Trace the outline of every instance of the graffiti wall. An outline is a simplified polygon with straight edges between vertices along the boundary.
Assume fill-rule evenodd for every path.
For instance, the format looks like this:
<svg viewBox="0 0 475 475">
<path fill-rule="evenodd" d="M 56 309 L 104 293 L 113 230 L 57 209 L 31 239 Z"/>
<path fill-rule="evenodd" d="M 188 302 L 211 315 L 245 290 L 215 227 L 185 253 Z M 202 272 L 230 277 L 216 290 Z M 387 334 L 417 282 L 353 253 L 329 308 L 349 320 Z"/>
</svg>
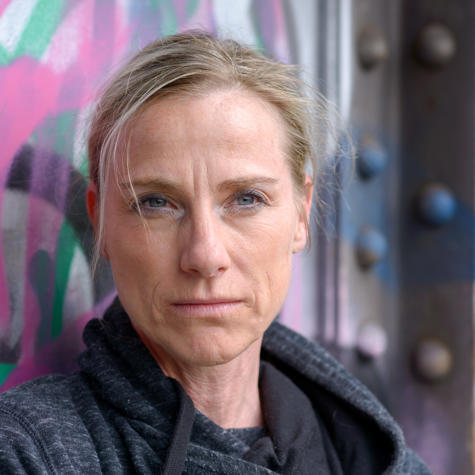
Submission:
<svg viewBox="0 0 475 475">
<path fill-rule="evenodd" d="M 100 315 L 114 296 L 114 286 L 107 268 L 102 269 L 93 282 L 89 269 L 93 235 L 85 213 L 84 195 L 87 184 L 87 161 L 85 142 L 88 115 L 98 87 L 106 76 L 122 61 L 146 43 L 158 37 L 191 28 L 198 28 L 233 36 L 264 48 L 283 61 L 292 60 L 289 33 L 293 27 L 283 0 L 243 0 L 230 2 L 217 0 L 1 0 L 0 5 L 0 200 L 1 226 L 0 253 L 0 386 L 3 390 L 43 373 L 71 371 L 81 347 L 81 330 L 88 319 Z M 294 281 L 284 317 L 291 326 L 300 329 L 302 264 L 297 261 Z"/>
</svg>

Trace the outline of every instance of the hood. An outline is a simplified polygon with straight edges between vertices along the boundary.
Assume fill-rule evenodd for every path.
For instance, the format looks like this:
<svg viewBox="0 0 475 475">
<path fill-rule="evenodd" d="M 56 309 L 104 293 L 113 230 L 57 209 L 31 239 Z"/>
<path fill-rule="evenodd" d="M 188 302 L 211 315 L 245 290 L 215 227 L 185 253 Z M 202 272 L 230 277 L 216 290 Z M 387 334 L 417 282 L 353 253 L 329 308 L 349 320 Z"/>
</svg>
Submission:
<svg viewBox="0 0 475 475">
<path fill-rule="evenodd" d="M 322 348 L 275 321 L 264 334 L 262 353 L 262 359 L 270 362 L 288 377 L 307 394 L 322 418 L 341 460 L 344 473 L 360 474 L 365 473 L 404 473 L 406 450 L 404 438 L 401 430 L 393 418 L 370 391 L 346 371 L 344 367 Z"/>
<path fill-rule="evenodd" d="M 106 312 L 102 320 L 93 320 L 88 323 L 83 336 L 87 349 L 80 357 L 80 367 L 94 392 L 117 412 L 133 422 L 133 432 L 141 434 L 142 439 L 138 443 L 136 437 L 127 438 L 127 429 L 118 428 L 121 432 L 118 443 L 124 446 L 125 450 L 140 453 L 143 458 L 161 455 L 166 474 L 182 472 L 190 445 L 193 424 L 197 421 L 193 403 L 176 380 L 166 377 L 136 333 L 120 302 L 117 298 Z M 322 420 L 338 455 L 344 473 L 355 474 L 406 473 L 403 468 L 406 450 L 402 433 L 393 419 L 373 395 L 322 348 L 275 321 L 265 333 L 263 341 L 262 360 L 270 363 L 287 377 L 305 393 Z M 128 444 L 142 444 L 132 448 Z M 223 468 L 223 473 L 230 473 Z"/>
</svg>

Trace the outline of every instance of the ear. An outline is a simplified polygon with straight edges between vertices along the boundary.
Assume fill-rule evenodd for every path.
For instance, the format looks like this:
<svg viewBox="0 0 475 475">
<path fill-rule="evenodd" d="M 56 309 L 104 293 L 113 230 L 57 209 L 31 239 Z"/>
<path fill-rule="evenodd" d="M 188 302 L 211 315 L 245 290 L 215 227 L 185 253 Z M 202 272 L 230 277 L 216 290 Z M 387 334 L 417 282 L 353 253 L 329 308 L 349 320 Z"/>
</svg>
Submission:
<svg viewBox="0 0 475 475">
<path fill-rule="evenodd" d="M 96 184 L 90 183 L 89 184 L 86 191 L 86 206 L 89 218 L 94 230 L 97 237 L 98 223 L 99 212 L 98 209 L 98 196 Z"/>
<path fill-rule="evenodd" d="M 97 240 L 99 226 L 99 199 L 97 190 L 97 186 L 93 183 L 89 183 L 86 192 L 86 206 L 89 219 L 93 227 L 94 233 Z M 108 258 L 105 249 L 101 249 L 101 253 L 107 260 Z"/>
<path fill-rule="evenodd" d="M 305 246 L 307 242 L 307 233 L 309 229 L 309 223 L 313 191 L 313 183 L 311 178 L 307 173 L 305 176 L 304 193 L 301 199 L 299 210 L 299 215 L 294 236 L 292 251 L 294 253 L 300 252 Z"/>
</svg>

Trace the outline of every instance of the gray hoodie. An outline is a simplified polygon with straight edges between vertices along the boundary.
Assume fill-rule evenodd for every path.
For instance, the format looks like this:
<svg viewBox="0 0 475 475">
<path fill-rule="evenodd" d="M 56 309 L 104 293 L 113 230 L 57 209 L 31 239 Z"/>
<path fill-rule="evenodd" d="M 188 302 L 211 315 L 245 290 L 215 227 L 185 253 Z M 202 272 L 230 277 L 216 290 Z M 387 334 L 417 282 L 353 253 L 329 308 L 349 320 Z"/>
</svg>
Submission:
<svg viewBox="0 0 475 475">
<path fill-rule="evenodd" d="M 418 457 L 406 447 L 401 430 L 376 398 L 320 347 L 276 322 L 266 331 L 263 342 L 260 387 L 267 432 L 251 442 L 219 427 L 194 408 L 191 400 L 177 381 L 165 376 L 135 332 L 120 302 L 116 300 L 102 319 L 89 321 L 83 336 L 87 349 L 79 358 L 80 370 L 68 376 L 47 376 L 31 381 L 0 395 L 0 474 L 97 474 L 157 473 L 172 474 L 225 474 L 229 475 L 287 473 L 310 474 L 430 474 Z"/>
</svg>

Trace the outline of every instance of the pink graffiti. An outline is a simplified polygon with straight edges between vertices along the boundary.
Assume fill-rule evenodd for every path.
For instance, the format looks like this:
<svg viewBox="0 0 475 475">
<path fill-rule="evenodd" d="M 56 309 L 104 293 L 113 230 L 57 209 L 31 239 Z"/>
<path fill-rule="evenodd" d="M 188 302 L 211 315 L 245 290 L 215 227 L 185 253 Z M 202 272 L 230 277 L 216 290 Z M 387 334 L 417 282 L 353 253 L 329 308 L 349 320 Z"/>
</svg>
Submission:
<svg viewBox="0 0 475 475">
<path fill-rule="evenodd" d="M 30 263 L 38 249 L 42 249 L 48 253 L 53 262 L 57 244 L 57 237 L 64 219 L 61 211 L 54 209 L 46 210 L 47 204 L 40 198 L 35 197 L 33 192 L 29 198 L 29 209 L 27 218 L 28 228 L 28 237 L 25 255 L 25 262 Z M 36 350 L 36 334 L 41 321 L 41 308 L 30 278 L 28 278 L 28 263 L 25 269 L 24 292 L 24 314 L 27 318 L 22 334 L 22 361 L 33 356 Z M 64 166 L 63 176 L 57 175 L 58 182 L 66 186 L 59 186 L 56 198 L 60 207 L 66 196 L 67 188 L 66 184 L 69 177 L 69 170 Z M 33 171 L 33 186 L 47 179 L 42 170 L 42 166 L 36 166 Z M 44 279 L 54 283 L 54 275 L 44 275 Z M 50 295 L 44 297 L 51 301 L 54 296 L 52 290 Z"/>
<path fill-rule="evenodd" d="M 35 377 L 51 373 L 51 369 L 55 368 L 63 374 L 69 373 L 77 368 L 76 359 L 85 348 L 80 337 L 87 322 L 92 318 L 96 317 L 101 317 L 107 308 L 115 297 L 115 292 L 99 303 L 90 311 L 80 316 L 73 321 L 65 328 L 57 339 L 45 345 L 34 354 L 26 356 L 22 355 L 22 361 L 10 374 L 5 382 L 1 386 L 0 391 L 4 391 L 18 385 Z M 63 366 L 59 367 L 59 361 Z"/>
<path fill-rule="evenodd" d="M 187 20 L 186 15 L 186 10 L 187 0 L 175 0 L 174 3 L 175 10 L 178 24 L 182 25 L 186 23 Z"/>
<path fill-rule="evenodd" d="M 289 289 L 288 295 L 285 301 L 282 309 L 280 313 L 280 321 L 291 328 L 297 331 L 301 330 L 302 298 L 303 298 L 302 291 L 302 276 L 303 270 L 302 255 L 295 255 L 293 259 L 292 268 L 292 278 Z"/>
<path fill-rule="evenodd" d="M 194 28 L 199 28 L 204 29 L 208 31 L 215 31 L 215 27 L 213 17 L 213 13 L 212 0 L 201 0 L 197 8 L 192 17 L 191 17 L 186 21 L 182 24 L 180 21 L 180 30 L 184 30 Z M 182 0 L 182 5 L 186 1 Z"/>
<path fill-rule="evenodd" d="M 58 339 L 47 344 L 35 353 L 28 356 L 22 356 L 21 364 L 16 367 L 10 374 L 0 389 L 3 391 L 18 385 L 35 377 L 51 373 L 51 368 L 58 368 L 58 362 L 64 362 L 64 366 L 60 371 L 67 373 L 75 369 L 76 365 L 74 359 L 83 349 L 83 345 L 78 337 L 82 332 L 83 327 L 92 316 L 92 312 L 89 312 L 74 320 L 67 328 L 65 328 Z M 64 358 L 66 354 L 69 358 Z"/>
<path fill-rule="evenodd" d="M 13 0 L 2 0 L 0 3 L 0 17 L 1 17 L 5 10 L 8 6 Z"/>
<path fill-rule="evenodd" d="M 56 72 L 53 66 L 47 63 L 43 64 L 30 58 L 24 57 L 18 59 L 6 67 L 0 69 L 0 108 L 2 120 L 2 150 L 0 156 L 0 188 L 4 189 L 8 170 L 14 155 L 21 145 L 30 137 L 32 133 L 47 117 L 56 115 L 67 110 L 84 108 L 93 99 L 95 90 L 103 77 L 110 67 L 111 61 L 121 57 L 126 50 L 130 33 L 125 21 L 125 13 L 119 8 L 115 8 L 112 21 L 108 23 L 110 32 L 103 28 L 100 35 L 108 39 L 109 48 L 98 48 L 91 27 L 96 13 L 93 0 L 87 0 L 70 13 L 56 33 L 51 42 L 49 54 L 50 59 L 63 53 L 61 40 L 65 37 L 63 32 L 75 30 L 81 39 L 76 51 L 76 58 L 64 72 Z M 9 302 L 4 272 L 3 251 L 0 244 L 0 331 L 4 331 L 8 328 L 9 310 Z M 0 209 L 2 209 L 3 196 L 0 192 Z M 67 95 L 63 92 L 67 85 Z"/>
<path fill-rule="evenodd" d="M 2 118 L 8 117 L 8 120 L 2 120 L 2 152 L 0 156 L 0 188 L 4 189 L 8 168 L 15 153 L 45 117 L 61 110 L 67 109 L 71 104 L 80 103 L 82 94 L 73 91 L 69 99 L 62 104 L 58 104 L 58 96 L 62 82 L 62 78 L 54 73 L 48 66 L 40 65 L 34 60 L 27 58 L 21 58 L 0 72 L 0 102 L 3 106 Z M 8 306 L 9 302 L 3 264 L 3 249 L 0 249 L 0 267 L 2 271 L 0 275 L 0 325 L 2 329 L 7 328 L 7 322 L 10 314 Z M 2 209 L 3 194 L 0 194 L 0 209 Z"/>
<path fill-rule="evenodd" d="M 283 2 L 280 0 L 254 0 L 256 7 L 260 14 L 259 18 L 261 22 L 261 31 L 266 48 L 273 53 L 276 58 L 284 62 L 290 62 L 291 58 L 287 38 L 287 32 Z"/>
<path fill-rule="evenodd" d="M 190 18 L 188 18 L 186 13 L 188 0 L 174 0 L 174 6 L 180 31 L 182 31 L 193 28 L 199 28 L 208 30 L 212 30 L 213 28 L 212 0 L 203 0 L 199 2 L 196 10 Z"/>
</svg>

